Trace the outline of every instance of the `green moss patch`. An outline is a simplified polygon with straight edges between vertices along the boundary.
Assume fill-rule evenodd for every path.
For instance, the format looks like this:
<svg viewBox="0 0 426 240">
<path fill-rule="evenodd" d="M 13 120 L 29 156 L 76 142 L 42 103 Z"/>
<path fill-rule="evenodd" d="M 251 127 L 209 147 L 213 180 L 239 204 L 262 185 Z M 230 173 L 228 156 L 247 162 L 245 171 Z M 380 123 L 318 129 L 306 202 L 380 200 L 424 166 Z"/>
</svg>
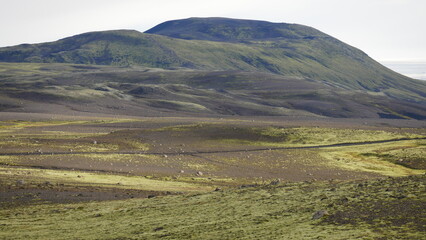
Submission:
<svg viewBox="0 0 426 240">
<path fill-rule="evenodd" d="M 425 176 L 404 178 L 394 178 L 344 183 L 292 183 L 251 187 L 234 190 L 225 190 L 202 194 L 195 194 L 117 201 L 70 204 L 52 204 L 0 210 L 0 238 L 11 239 L 20 239 L 28 237 L 35 239 L 61 238 L 68 239 L 240 239 L 422 239 L 424 235 L 424 210 L 418 206 L 424 206 L 426 197 L 424 190 Z M 327 213 L 316 219 L 317 211 L 323 211 Z"/>
</svg>

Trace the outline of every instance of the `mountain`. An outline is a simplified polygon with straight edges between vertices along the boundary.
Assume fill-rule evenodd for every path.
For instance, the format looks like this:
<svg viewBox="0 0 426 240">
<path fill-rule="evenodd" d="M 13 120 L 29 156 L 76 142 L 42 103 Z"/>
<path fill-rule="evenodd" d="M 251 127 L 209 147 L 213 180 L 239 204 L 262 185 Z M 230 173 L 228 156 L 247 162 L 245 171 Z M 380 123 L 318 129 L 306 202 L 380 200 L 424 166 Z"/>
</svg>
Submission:
<svg viewBox="0 0 426 240">
<path fill-rule="evenodd" d="M 258 40 L 273 40 L 280 38 L 289 40 L 292 39 L 302 39 L 331 38 L 331 37 L 313 28 L 297 24 L 277 23 L 273 23 L 264 21 L 246 20 L 223 18 L 191 18 L 187 19 L 167 21 L 156 26 L 146 31 L 145 33 L 156 34 L 182 39 L 193 40 L 202 40 L 226 42 L 240 42 Z"/>
<path fill-rule="evenodd" d="M 102 65 L 106 67 L 80 65 L 85 71 L 76 71 L 77 67 L 63 67 L 64 71 L 61 75 L 95 79 L 96 84 L 108 84 L 105 79 L 115 83 L 111 85 L 120 94 L 145 100 L 140 104 L 156 108 L 177 109 L 187 109 L 191 102 L 198 102 L 190 107 L 195 112 L 201 109 L 206 113 L 219 114 L 260 115 L 291 115 L 293 110 L 310 114 L 337 117 L 401 117 L 422 119 L 426 117 L 426 83 L 403 76 L 386 68 L 361 51 L 315 29 L 303 25 L 220 18 L 192 18 L 165 22 L 143 33 L 132 30 L 121 30 L 86 33 L 52 42 L 39 44 L 26 44 L 10 47 L 0 48 L 0 61 L 16 63 L 49 63 Z M 223 97 L 225 93 L 239 100 L 225 104 L 199 98 L 204 94 L 213 97 Z M 45 65 L 21 65 L 22 67 L 35 66 L 42 71 L 39 77 L 48 74 L 43 69 L 50 69 Z M 117 81 L 121 83 L 131 83 L 134 89 L 124 89 L 116 86 Z M 158 91 L 171 94 L 168 98 L 169 103 L 159 102 L 162 97 Z M 182 97 L 182 85 L 187 87 L 191 97 Z M 79 82 L 80 86 L 94 90 L 97 86 Z M 60 79 L 53 78 L 51 84 L 63 84 Z M 2 65 L 7 68 L 0 77 L 6 77 L 5 72 L 9 72 L 10 65 Z M 7 79 L 17 79 L 17 75 L 7 75 Z M 148 76 L 161 82 L 147 80 Z M 217 92 L 207 94 L 205 90 Z M 35 81 L 45 82 L 37 77 Z M 146 102 L 147 97 L 151 99 L 150 103 Z M 176 100 L 179 104 L 170 104 Z M 101 74 L 104 80 L 98 79 Z M 12 93 L 7 93 L 10 98 Z"/>
</svg>

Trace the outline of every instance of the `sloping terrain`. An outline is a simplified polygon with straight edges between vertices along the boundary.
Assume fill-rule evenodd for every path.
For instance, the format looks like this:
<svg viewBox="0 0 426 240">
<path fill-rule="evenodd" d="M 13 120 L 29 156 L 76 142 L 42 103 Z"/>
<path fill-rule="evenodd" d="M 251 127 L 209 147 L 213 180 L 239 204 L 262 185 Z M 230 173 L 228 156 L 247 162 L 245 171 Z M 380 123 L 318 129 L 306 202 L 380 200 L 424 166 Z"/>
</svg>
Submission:
<svg viewBox="0 0 426 240">
<path fill-rule="evenodd" d="M 347 90 L 327 85 L 320 81 L 297 77 L 287 77 L 274 74 L 254 72 L 229 71 L 167 70 L 137 67 L 129 68 L 90 65 L 18 63 L 0 63 L 0 95 L 2 100 L 0 107 L 1 111 L 39 112 L 50 113 L 75 114 L 87 112 L 141 116 L 203 115 L 208 116 L 216 115 L 268 116 L 339 117 L 390 118 L 405 118 L 424 119 L 426 115 L 426 107 L 422 104 L 408 101 L 392 99 L 380 93 Z"/>
<path fill-rule="evenodd" d="M 421 239 L 425 232 L 426 106 L 426 84 L 397 74 L 382 66 L 360 51 L 314 29 L 300 25 L 217 18 L 202 19 L 194 18 L 163 23 L 145 33 L 127 30 L 87 33 L 50 43 L 0 48 L 0 107 L 0 239 L 338 239 Z"/>
<path fill-rule="evenodd" d="M 185 117 L 120 119 L 116 116 L 104 117 L 61 116 L 52 114 L 2 113 L 0 125 L 0 239 L 7 239 L 229 239 L 360 239 L 421 239 L 424 234 L 425 194 L 425 121 L 378 119 L 353 120 L 349 119 L 326 119 L 309 122 L 295 118 L 291 121 L 272 118 L 254 121 L 237 118 L 195 118 Z"/>
<path fill-rule="evenodd" d="M 288 77 L 299 77 L 325 83 L 346 90 L 361 90 L 382 93 L 395 99 L 421 103 L 425 102 L 426 83 L 405 77 L 386 68 L 370 58 L 363 52 L 317 30 L 301 25 L 272 23 L 255 21 L 213 18 L 202 19 L 193 18 L 163 23 L 145 33 L 128 30 L 123 30 L 87 33 L 63 39 L 55 42 L 31 45 L 27 44 L 0 49 L 0 61 L 9 62 L 45 62 L 89 64 L 126 66 L 135 65 L 159 68 L 182 68 L 209 71 L 241 71 L 271 73 Z"/>
<path fill-rule="evenodd" d="M 68 204 L 31 205 L 18 208 L 0 209 L 0 226 L 0 238 L 9 239 L 48 239 L 60 237 L 66 239 L 424 239 L 425 211 L 425 176 L 413 176 L 402 178 L 392 178 L 353 182 L 290 183 L 258 186 L 246 188 L 218 191 L 202 194 L 191 194 L 144 199 Z"/>
</svg>

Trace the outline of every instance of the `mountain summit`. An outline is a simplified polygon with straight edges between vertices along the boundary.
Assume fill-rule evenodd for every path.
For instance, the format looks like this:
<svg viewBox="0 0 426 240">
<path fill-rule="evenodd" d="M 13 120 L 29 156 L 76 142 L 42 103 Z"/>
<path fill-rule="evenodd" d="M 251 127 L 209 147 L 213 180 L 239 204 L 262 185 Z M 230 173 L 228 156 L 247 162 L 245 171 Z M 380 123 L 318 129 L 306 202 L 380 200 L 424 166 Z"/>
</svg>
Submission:
<svg viewBox="0 0 426 240">
<path fill-rule="evenodd" d="M 265 72 L 287 76 L 301 77 L 323 82 L 346 89 L 366 90 L 376 92 L 385 92 L 388 96 L 399 97 L 401 91 L 409 91 L 411 100 L 420 101 L 425 97 L 425 88 L 423 84 L 396 73 L 383 66 L 361 51 L 315 29 L 302 25 L 249 20 L 244 20 L 221 18 L 190 18 L 186 19 L 169 21 L 158 25 L 144 33 L 128 30 L 96 32 L 87 33 L 63 39 L 56 42 L 0 48 L 0 61 L 9 62 L 50 62 L 125 66 L 134 65 L 162 68 L 183 68 L 201 70 L 234 70 L 256 72 Z M 399 91 L 388 91 L 396 87 Z"/>
<path fill-rule="evenodd" d="M 173 93 L 183 86 L 170 89 L 171 84 L 182 84 L 192 88 L 194 96 L 201 96 L 206 93 L 196 92 L 202 89 L 217 90 L 219 95 L 229 94 L 233 91 L 247 91 L 243 94 L 234 97 L 239 101 L 233 101 L 231 105 L 218 106 L 222 103 L 200 100 L 196 108 L 190 103 L 191 109 L 202 109 L 206 112 L 240 114 L 288 114 L 281 108 L 301 110 L 320 115 L 344 117 L 359 117 L 384 116 L 426 119 L 426 83 L 403 76 L 383 66 L 361 51 L 311 27 L 296 24 L 274 23 L 262 21 L 221 18 L 191 18 L 164 22 L 143 33 L 132 30 L 118 30 L 86 33 L 47 43 L 35 44 L 26 44 L 10 47 L 0 48 L 0 62 L 31 63 L 58 63 L 104 65 L 134 71 L 131 67 L 163 69 L 169 73 L 158 74 L 142 72 L 116 75 L 116 69 L 110 71 L 106 68 L 102 68 L 106 73 L 91 76 L 98 81 L 107 80 L 142 84 L 144 80 L 152 84 L 169 84 L 155 96 L 152 86 L 136 86 L 123 94 L 130 94 L 129 99 L 134 95 L 148 97 L 147 93 L 151 92 L 150 97 L 161 98 L 161 94 L 173 92 L 169 101 L 179 100 L 179 104 L 189 101 L 180 93 Z M 163 102 L 154 104 L 146 103 L 160 107 L 166 106 Z M 166 105 L 173 110 L 178 105 L 173 104 Z M 273 110 L 264 112 L 258 109 L 267 109 L 272 106 Z M 86 73 L 80 78 L 85 79 Z"/>
<path fill-rule="evenodd" d="M 311 39 L 321 37 L 329 37 L 329 36 L 315 29 L 303 25 L 282 23 L 274 23 L 263 21 L 222 18 L 191 18 L 187 19 L 167 21 L 154 27 L 144 33 L 157 34 L 170 37 L 191 40 L 225 41 L 233 42 L 240 41 L 265 40 L 281 38 L 282 39 Z"/>
</svg>

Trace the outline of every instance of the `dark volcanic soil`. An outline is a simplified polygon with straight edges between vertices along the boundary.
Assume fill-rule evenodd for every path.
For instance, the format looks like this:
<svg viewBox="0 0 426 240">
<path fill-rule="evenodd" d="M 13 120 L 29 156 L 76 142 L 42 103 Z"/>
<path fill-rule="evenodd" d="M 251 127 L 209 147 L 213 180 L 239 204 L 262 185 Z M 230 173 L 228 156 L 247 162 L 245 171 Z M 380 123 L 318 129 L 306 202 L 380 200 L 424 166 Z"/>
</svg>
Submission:
<svg viewBox="0 0 426 240">
<path fill-rule="evenodd" d="M 375 178 L 381 175 L 373 173 L 343 170 L 324 165 L 323 160 L 316 149 L 295 148 L 291 149 L 236 144 L 218 141 L 209 141 L 223 138 L 228 139 L 236 139 L 259 140 L 257 135 L 237 130 L 252 127 L 325 127 L 376 130 L 383 130 L 395 132 L 407 132 L 426 135 L 426 122 L 413 120 L 359 119 L 318 119 L 282 117 L 234 118 L 213 118 L 172 117 L 168 118 L 132 118 L 136 121 L 125 122 L 78 124 L 32 127 L 17 129 L 9 135 L 5 135 L 5 142 L 18 140 L 27 143 L 13 148 L 8 148 L 7 144 L 0 146 L 0 156 L 11 157 L 12 165 L 33 168 L 88 171 L 96 171 L 115 174 L 119 173 L 143 176 L 170 176 L 195 177 L 199 171 L 203 171 L 203 178 L 254 179 L 267 182 L 278 178 L 284 181 L 346 180 Z M 40 185 L 22 185 L 16 188 L 0 184 L 0 200 L 3 206 L 12 206 L 21 204 L 51 202 L 70 202 L 108 200 L 157 196 L 170 193 L 160 192 L 98 188 L 88 186 Z M 29 120 L 33 121 L 118 119 L 117 116 L 66 116 L 45 114 L 1 113 L 0 120 Z M 66 132 L 70 133 L 99 134 L 88 137 L 80 137 L 73 139 L 63 138 L 59 139 L 37 138 L 38 134 L 42 135 L 48 132 Z M 68 144 L 86 147 L 115 146 L 114 150 L 97 151 L 89 150 L 80 151 L 67 148 L 58 148 Z M 188 131 L 184 129 L 169 129 L 178 126 L 200 124 L 207 124 L 212 127 Z M 148 149 L 142 150 L 135 147 L 132 142 L 147 144 Z M 13 156 L 9 153 L 23 153 L 22 156 Z"/>
<path fill-rule="evenodd" d="M 114 200 L 134 198 L 148 198 L 165 195 L 174 194 L 170 192 L 149 191 L 135 190 L 131 189 L 105 188 L 85 186 L 78 186 L 59 184 L 52 184 L 48 183 L 42 184 L 33 184 L 29 183 L 16 186 L 10 186 L 0 185 L 0 208 L 5 208 L 17 206 L 21 206 L 27 204 L 54 203 L 67 203 L 78 202 L 97 201 Z"/>
</svg>

